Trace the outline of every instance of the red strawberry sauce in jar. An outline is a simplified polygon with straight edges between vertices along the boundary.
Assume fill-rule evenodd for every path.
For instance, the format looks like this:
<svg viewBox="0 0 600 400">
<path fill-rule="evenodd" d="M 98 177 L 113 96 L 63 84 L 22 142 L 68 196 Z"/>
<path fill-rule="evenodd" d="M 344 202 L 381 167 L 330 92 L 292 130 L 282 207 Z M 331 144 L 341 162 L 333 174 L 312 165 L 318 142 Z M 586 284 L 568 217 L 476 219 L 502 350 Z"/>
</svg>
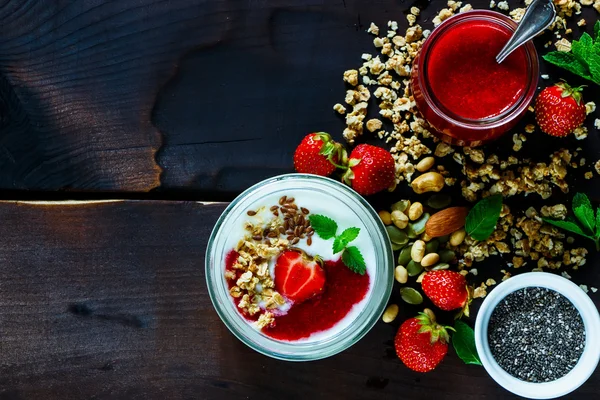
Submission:
<svg viewBox="0 0 600 400">
<path fill-rule="evenodd" d="M 501 64 L 496 63 L 495 57 L 505 45 L 516 28 L 516 23 L 500 13 L 483 10 L 476 10 L 457 15 L 445 21 L 428 37 L 413 65 L 412 80 L 413 95 L 419 110 L 441 139 L 451 144 L 466 146 L 477 146 L 497 138 L 515 126 L 521 117 L 526 113 L 536 91 L 539 72 L 539 61 L 534 45 L 530 42 L 518 49 Z"/>
<path fill-rule="evenodd" d="M 299 304 L 293 304 L 287 313 L 276 316 L 274 326 L 262 328 L 262 333 L 274 339 L 286 341 L 295 341 L 307 338 L 316 333 L 330 329 L 347 316 L 354 306 L 362 301 L 368 293 L 370 285 L 370 277 L 367 271 L 364 275 L 356 274 L 344 265 L 341 260 L 336 261 L 325 261 L 323 266 L 327 278 L 324 293 Z M 238 252 L 232 251 L 227 254 L 226 261 L 226 270 L 235 271 L 232 267 L 238 256 Z M 251 316 L 238 309 L 247 320 L 255 321 L 259 315 Z M 240 298 L 233 298 L 236 305 L 240 302 Z M 229 288 L 234 285 L 235 280 L 229 282 Z"/>
</svg>

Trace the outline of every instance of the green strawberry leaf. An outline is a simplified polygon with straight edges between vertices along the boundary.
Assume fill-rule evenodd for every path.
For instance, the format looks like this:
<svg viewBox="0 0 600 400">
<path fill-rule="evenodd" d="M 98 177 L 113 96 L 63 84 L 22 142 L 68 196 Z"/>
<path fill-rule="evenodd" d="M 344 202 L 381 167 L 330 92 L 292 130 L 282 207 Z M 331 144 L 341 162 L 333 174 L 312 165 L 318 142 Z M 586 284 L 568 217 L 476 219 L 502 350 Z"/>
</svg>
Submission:
<svg viewBox="0 0 600 400">
<path fill-rule="evenodd" d="M 336 236 L 338 226 L 336 222 L 330 218 L 322 215 L 315 214 L 309 216 L 309 220 L 312 227 L 319 237 L 326 240 L 330 239 Z"/>
<path fill-rule="evenodd" d="M 595 42 L 600 42 L 600 20 L 597 20 L 594 26 L 594 32 Z"/>
<path fill-rule="evenodd" d="M 596 226 L 596 221 L 593 208 L 589 199 L 585 194 L 581 193 L 577 193 L 574 197 L 572 207 L 575 215 L 580 222 L 585 231 L 589 234 L 594 235 Z"/>
<path fill-rule="evenodd" d="M 454 326 L 455 332 L 452 336 L 452 340 L 454 348 L 457 354 L 466 364 L 477 365 L 482 365 L 481 361 L 478 355 L 475 343 L 474 332 L 472 328 L 464 322 L 457 320 Z"/>
<path fill-rule="evenodd" d="M 358 248 L 354 246 L 351 246 L 346 248 L 342 254 L 342 262 L 352 271 L 361 275 L 364 275 L 366 271 L 366 264 L 363 256 Z"/>
<path fill-rule="evenodd" d="M 335 238 L 333 245 L 333 253 L 335 254 L 341 252 L 344 248 L 348 246 L 349 243 L 356 239 L 360 231 L 360 228 L 352 227 L 343 231 L 340 235 Z"/>
<path fill-rule="evenodd" d="M 502 195 L 498 194 L 486 198 L 478 202 L 469 213 L 467 216 L 465 227 L 468 234 L 476 240 L 481 241 L 488 239 L 494 231 L 502 210 Z"/>
</svg>

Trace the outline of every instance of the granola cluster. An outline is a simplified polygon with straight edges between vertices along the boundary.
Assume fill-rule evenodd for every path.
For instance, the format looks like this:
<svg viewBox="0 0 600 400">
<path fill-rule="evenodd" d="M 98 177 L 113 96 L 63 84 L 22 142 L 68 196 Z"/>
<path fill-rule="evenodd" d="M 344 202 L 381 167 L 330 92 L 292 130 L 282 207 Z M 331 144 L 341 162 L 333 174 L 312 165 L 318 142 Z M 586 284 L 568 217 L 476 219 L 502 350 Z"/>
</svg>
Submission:
<svg viewBox="0 0 600 400">
<path fill-rule="evenodd" d="M 513 214 L 508 206 L 504 205 L 496 230 L 488 240 L 479 242 L 468 236 L 460 246 L 452 246 L 448 243 L 448 248 L 459 254 L 459 270 L 465 275 L 469 273 L 477 275 L 478 271 L 474 267 L 475 263 L 480 262 L 492 256 L 498 256 L 507 257 L 506 266 L 516 269 L 533 266 L 532 271 L 542 271 L 546 269 L 557 270 L 564 266 L 569 267 L 575 270 L 586 264 L 587 249 L 580 247 L 573 247 L 574 238 L 568 237 L 560 230 L 543 222 L 541 217 L 548 217 L 556 219 L 564 219 L 567 214 L 566 206 L 560 204 L 553 206 L 543 206 L 539 212 L 532 206 L 518 217 Z M 474 297 L 485 297 L 487 288 L 496 283 L 489 279 L 474 291 Z M 509 271 L 502 270 L 504 281 L 512 276 Z"/>
<path fill-rule="evenodd" d="M 247 223 L 246 228 L 251 232 L 239 242 L 235 249 L 238 254 L 238 258 L 233 264 L 232 269 L 225 272 L 226 279 L 236 283 L 230 289 L 230 295 L 234 298 L 239 299 L 238 308 L 247 315 L 253 316 L 260 314 L 255 324 L 259 329 L 272 324 L 275 316 L 269 311 L 277 308 L 285 304 L 284 298 L 274 289 L 274 284 L 269 271 L 269 261 L 275 257 L 289 245 L 287 239 L 275 238 L 269 239 L 269 243 L 255 241 L 252 237 L 259 228 Z M 264 303 L 264 309 L 259 306 Z"/>
</svg>

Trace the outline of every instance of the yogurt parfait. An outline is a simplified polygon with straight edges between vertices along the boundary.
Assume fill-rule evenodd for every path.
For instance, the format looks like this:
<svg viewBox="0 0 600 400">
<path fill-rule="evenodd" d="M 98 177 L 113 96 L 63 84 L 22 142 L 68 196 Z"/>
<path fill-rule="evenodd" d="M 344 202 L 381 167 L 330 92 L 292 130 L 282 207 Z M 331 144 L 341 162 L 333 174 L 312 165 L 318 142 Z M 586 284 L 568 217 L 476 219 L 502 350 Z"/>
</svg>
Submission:
<svg viewBox="0 0 600 400">
<path fill-rule="evenodd" d="M 256 350 L 273 357 L 291 360 L 309 360 L 323 358 L 344 350 L 365 335 L 382 313 L 389 297 L 393 279 L 393 262 L 391 248 L 385 229 L 373 209 L 354 191 L 331 179 L 309 175 L 293 174 L 270 179 L 249 189 L 232 202 L 218 222 L 211 237 L 207 251 L 206 263 L 208 288 L 214 305 L 223 321 L 237 337 Z"/>
</svg>

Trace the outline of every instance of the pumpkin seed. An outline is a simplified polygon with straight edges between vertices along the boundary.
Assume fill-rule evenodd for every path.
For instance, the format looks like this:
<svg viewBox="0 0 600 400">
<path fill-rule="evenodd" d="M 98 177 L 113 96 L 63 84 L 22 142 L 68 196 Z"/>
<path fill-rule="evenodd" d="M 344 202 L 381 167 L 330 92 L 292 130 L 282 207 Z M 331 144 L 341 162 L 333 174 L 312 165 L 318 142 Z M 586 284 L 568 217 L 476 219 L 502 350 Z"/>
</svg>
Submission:
<svg viewBox="0 0 600 400">
<path fill-rule="evenodd" d="M 447 263 L 438 263 L 429 270 L 433 271 L 444 270 L 449 269 L 450 265 Z"/>
<path fill-rule="evenodd" d="M 390 244 L 392 245 L 392 249 L 393 251 L 397 251 L 402 249 L 406 246 L 398 244 L 397 244 L 393 242 Z"/>
<path fill-rule="evenodd" d="M 391 210 L 394 211 L 399 211 L 403 212 L 407 210 L 410 206 L 411 204 L 410 200 L 402 200 L 396 203 L 395 203 L 391 206 Z"/>
<path fill-rule="evenodd" d="M 420 219 L 414 222 L 409 224 L 409 225 L 415 233 L 415 234 L 420 235 L 424 233 L 426 229 L 426 224 L 430 217 L 430 213 L 424 213 Z"/>
<path fill-rule="evenodd" d="M 420 263 L 411 260 L 406 266 L 409 276 L 413 277 L 419 275 L 423 270 L 423 268 Z"/>
<path fill-rule="evenodd" d="M 418 305 L 422 303 L 423 301 L 423 297 L 418 291 L 413 288 L 408 287 L 404 287 L 400 289 L 400 294 L 403 300 L 407 303 L 413 305 Z"/>
<path fill-rule="evenodd" d="M 438 237 L 437 240 L 441 243 L 439 244 L 444 244 L 448 242 L 449 240 L 449 235 L 445 235 L 445 236 Z"/>
<path fill-rule="evenodd" d="M 437 210 L 446 208 L 451 204 L 452 200 L 451 196 L 447 195 L 439 194 L 437 194 L 432 196 L 428 199 L 427 204 L 428 206 Z"/>
<path fill-rule="evenodd" d="M 389 236 L 391 241 L 399 245 L 404 245 L 408 242 L 408 238 L 407 234 L 399 229 L 395 226 L 391 225 L 386 227 Z"/>
<path fill-rule="evenodd" d="M 439 252 L 440 258 L 440 262 L 443 263 L 448 263 L 452 261 L 456 256 L 454 252 L 455 251 L 447 250 L 443 250 Z"/>
<path fill-rule="evenodd" d="M 410 239 L 415 239 L 419 238 L 419 235 L 415 232 L 411 223 L 409 223 L 406 228 L 405 231 Z"/>
<path fill-rule="evenodd" d="M 398 257 L 398 264 L 401 265 L 407 265 L 411 260 L 411 252 L 412 244 L 409 244 L 409 245 L 403 248 L 400 253 Z"/>
<path fill-rule="evenodd" d="M 433 240 L 426 243 L 426 254 L 438 252 L 437 251 L 439 247 L 439 243 L 437 240 Z"/>
</svg>

